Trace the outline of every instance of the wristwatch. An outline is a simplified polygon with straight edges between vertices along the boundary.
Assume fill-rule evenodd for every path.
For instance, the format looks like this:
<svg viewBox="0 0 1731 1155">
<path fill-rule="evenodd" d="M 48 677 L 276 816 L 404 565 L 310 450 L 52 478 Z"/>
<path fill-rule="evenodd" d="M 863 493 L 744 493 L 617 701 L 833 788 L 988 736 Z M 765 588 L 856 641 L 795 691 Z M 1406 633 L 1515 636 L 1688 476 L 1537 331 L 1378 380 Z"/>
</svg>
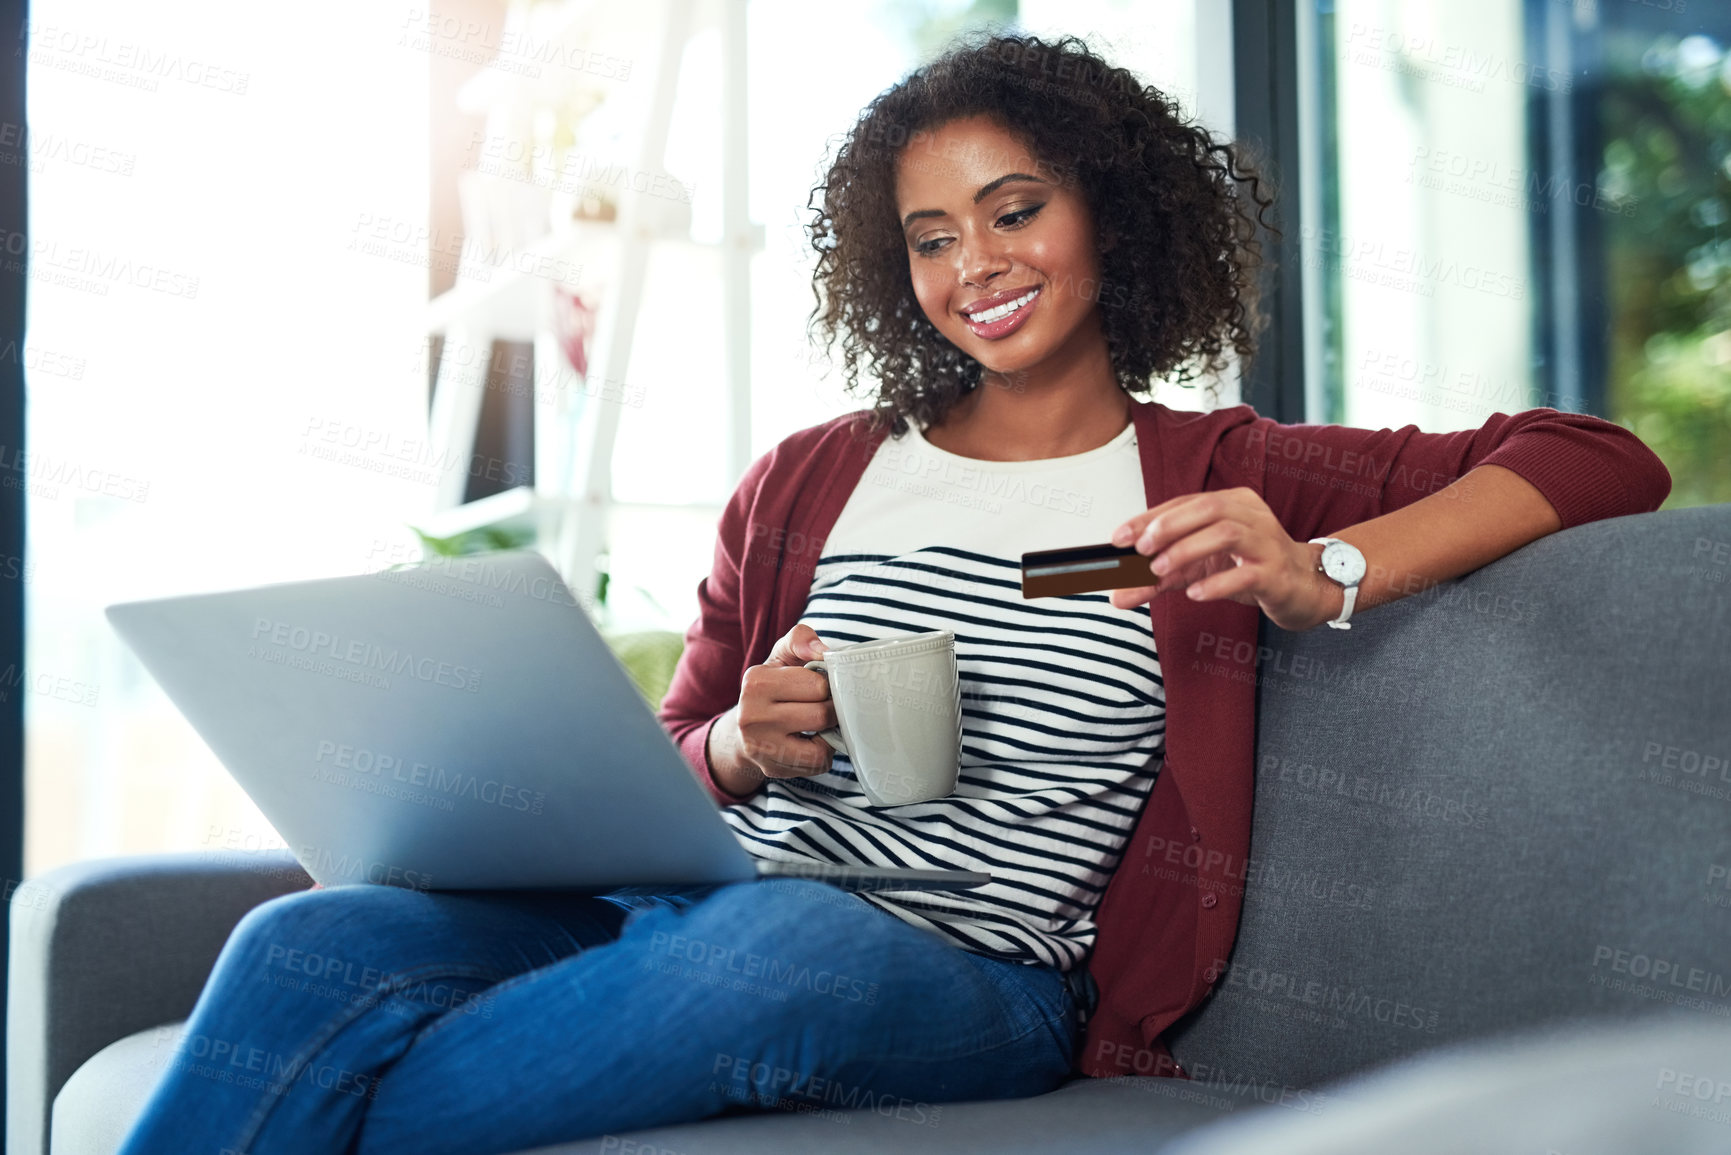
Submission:
<svg viewBox="0 0 1731 1155">
<path fill-rule="evenodd" d="M 1326 623 L 1332 628 L 1350 629 L 1349 619 L 1354 607 L 1359 585 L 1368 570 L 1362 552 L 1351 544 L 1337 538 L 1321 537 L 1308 540 L 1308 544 L 1325 544 L 1320 556 L 1318 570 L 1344 588 L 1344 602 L 1340 616 Z"/>
</svg>

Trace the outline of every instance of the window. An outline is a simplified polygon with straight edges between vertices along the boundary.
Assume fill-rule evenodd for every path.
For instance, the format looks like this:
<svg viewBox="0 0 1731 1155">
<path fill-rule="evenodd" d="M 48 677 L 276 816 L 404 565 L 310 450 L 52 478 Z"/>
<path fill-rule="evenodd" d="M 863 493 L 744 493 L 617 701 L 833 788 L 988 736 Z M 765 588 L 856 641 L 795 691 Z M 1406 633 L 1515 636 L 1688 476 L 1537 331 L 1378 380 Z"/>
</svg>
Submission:
<svg viewBox="0 0 1731 1155">
<path fill-rule="evenodd" d="M 384 568 L 369 554 L 422 500 L 417 482 L 378 468 L 389 460 L 362 445 L 400 447 L 425 435 L 415 364 L 428 272 L 409 238 L 426 225 L 426 54 L 399 43 L 403 9 L 325 6 L 297 20 L 235 20 L 231 8 L 194 0 L 149 5 L 44 0 L 32 5 L 28 65 L 31 267 L 25 356 L 29 410 L 26 750 L 26 866 L 30 875 L 71 860 L 119 853 L 207 847 L 270 835 L 264 820 L 103 619 L 111 602 Z M 375 227 L 385 234 L 376 253 L 355 243 Z"/>
<path fill-rule="evenodd" d="M 1603 416 L 1633 430 L 1666 462 L 1675 482 L 1666 508 L 1731 500 L 1731 115 L 1731 8 L 1682 0 L 1484 0 L 1394 4 L 1373 0 L 1297 0 L 1307 54 L 1299 61 L 1315 194 L 1301 229 L 1313 393 L 1308 419 L 1370 427 L 1411 423 L 1436 431 L 1475 427 L 1491 414 L 1542 406 Z"/>
</svg>

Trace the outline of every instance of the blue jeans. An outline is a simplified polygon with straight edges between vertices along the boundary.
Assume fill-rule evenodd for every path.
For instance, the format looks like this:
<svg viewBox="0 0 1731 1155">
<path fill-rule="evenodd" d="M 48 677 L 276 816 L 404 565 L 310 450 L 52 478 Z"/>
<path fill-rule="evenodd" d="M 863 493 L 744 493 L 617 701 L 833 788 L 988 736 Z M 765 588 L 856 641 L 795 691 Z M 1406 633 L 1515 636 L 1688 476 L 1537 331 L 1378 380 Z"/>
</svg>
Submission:
<svg viewBox="0 0 1731 1155">
<path fill-rule="evenodd" d="M 936 1124 L 944 1101 L 1022 1097 L 1050 1091 L 1068 1076 L 1078 1035 L 1077 1008 L 1064 975 L 1048 967 L 1000 961 L 965 951 L 833 887 L 801 879 L 727 885 L 635 904 L 567 895 L 426 893 L 380 886 L 350 886 L 280 897 L 247 914 L 226 945 L 177 1045 L 161 1047 L 162 1076 L 122 1155 L 275 1155 L 292 1152 L 365 1155 L 482 1155 L 704 1118 L 729 1110 L 837 1111 L 864 1106 L 916 1126 Z"/>
</svg>

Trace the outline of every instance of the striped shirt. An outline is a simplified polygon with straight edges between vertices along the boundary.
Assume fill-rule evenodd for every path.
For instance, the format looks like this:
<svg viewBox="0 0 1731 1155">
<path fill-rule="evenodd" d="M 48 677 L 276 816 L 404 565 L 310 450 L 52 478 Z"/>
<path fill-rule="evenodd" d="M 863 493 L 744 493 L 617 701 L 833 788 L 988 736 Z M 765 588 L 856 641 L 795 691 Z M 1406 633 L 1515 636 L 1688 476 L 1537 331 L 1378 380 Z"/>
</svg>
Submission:
<svg viewBox="0 0 1731 1155">
<path fill-rule="evenodd" d="M 835 753 L 829 772 L 808 778 L 771 780 L 748 802 L 722 809 L 723 816 L 748 850 L 764 859 L 989 871 L 992 884 L 961 892 L 882 891 L 861 898 L 976 953 L 1070 970 L 1083 962 L 1093 943 L 1095 910 L 1154 781 L 1155 764 L 1164 746 L 1164 690 L 1146 606 L 1116 610 L 1104 592 L 1029 600 L 1020 594 L 1022 552 L 1104 542 L 1118 525 L 1147 508 L 1133 425 L 1111 441 L 1084 454 L 1035 461 L 991 462 L 961 457 L 930 445 L 917 429 L 883 442 L 824 543 L 801 620 L 832 646 L 943 629 L 954 630 L 963 710 L 962 755 L 957 789 L 946 798 L 898 807 L 875 807 L 860 791 L 848 756 Z"/>
</svg>

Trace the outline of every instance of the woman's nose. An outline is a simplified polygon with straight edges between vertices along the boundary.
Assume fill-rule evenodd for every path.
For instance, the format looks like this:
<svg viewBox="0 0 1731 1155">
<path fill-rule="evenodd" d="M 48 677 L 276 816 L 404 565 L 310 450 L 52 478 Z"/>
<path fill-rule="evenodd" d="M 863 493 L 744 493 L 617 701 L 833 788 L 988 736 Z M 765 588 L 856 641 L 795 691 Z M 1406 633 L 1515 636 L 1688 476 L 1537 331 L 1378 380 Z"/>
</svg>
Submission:
<svg viewBox="0 0 1731 1155">
<path fill-rule="evenodd" d="M 977 244 L 963 247 L 960 256 L 962 283 L 983 287 L 989 280 L 1009 270 L 1011 263 L 1003 253 L 990 244 Z"/>
</svg>

